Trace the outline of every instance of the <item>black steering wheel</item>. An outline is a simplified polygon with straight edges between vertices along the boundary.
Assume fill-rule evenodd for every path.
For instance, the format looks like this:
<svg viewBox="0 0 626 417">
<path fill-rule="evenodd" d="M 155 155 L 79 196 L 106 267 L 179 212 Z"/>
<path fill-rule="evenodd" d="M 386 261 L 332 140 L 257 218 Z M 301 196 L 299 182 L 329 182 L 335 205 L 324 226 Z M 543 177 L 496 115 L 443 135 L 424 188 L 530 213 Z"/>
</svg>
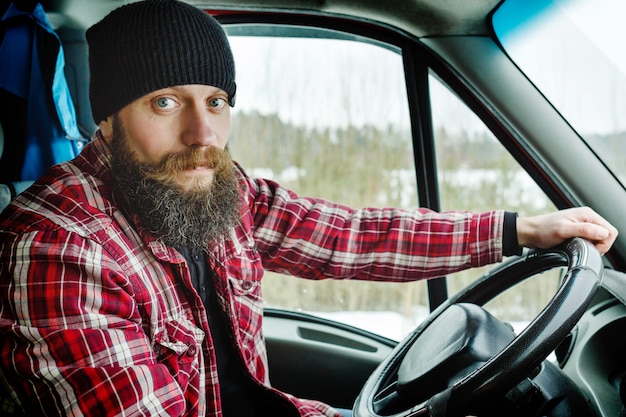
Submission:
<svg viewBox="0 0 626 417">
<path fill-rule="evenodd" d="M 479 404 L 499 398 L 508 393 L 537 368 L 569 333 L 584 313 L 601 283 L 603 268 L 601 254 L 588 242 L 578 237 L 549 250 L 532 250 L 522 256 L 513 258 L 485 274 L 433 311 L 429 317 L 400 343 L 370 376 L 355 403 L 353 413 L 355 417 L 412 417 L 421 416 L 440 417 L 463 416 L 473 413 Z M 567 266 L 567 270 L 557 291 L 546 306 L 519 335 L 515 335 L 511 327 L 494 318 L 481 306 L 499 294 L 531 276 L 558 266 Z"/>
</svg>

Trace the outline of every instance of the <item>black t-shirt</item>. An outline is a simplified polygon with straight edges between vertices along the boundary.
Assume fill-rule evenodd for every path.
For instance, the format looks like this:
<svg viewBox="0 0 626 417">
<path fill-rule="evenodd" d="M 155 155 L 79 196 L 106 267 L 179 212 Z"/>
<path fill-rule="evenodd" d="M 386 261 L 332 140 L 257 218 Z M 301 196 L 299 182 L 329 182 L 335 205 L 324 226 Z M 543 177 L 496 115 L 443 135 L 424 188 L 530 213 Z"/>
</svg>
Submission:
<svg viewBox="0 0 626 417">
<path fill-rule="evenodd" d="M 275 416 L 296 416 L 295 409 L 292 405 L 276 395 L 256 384 L 244 369 L 244 364 L 234 348 L 235 341 L 225 315 L 219 305 L 214 285 L 214 277 L 208 262 L 207 254 L 192 254 L 187 247 L 176 248 L 185 258 L 190 271 L 193 286 L 201 297 L 206 310 L 217 361 L 218 375 L 220 383 L 223 413 L 224 417 L 250 417 L 267 415 L 268 411 Z"/>
</svg>

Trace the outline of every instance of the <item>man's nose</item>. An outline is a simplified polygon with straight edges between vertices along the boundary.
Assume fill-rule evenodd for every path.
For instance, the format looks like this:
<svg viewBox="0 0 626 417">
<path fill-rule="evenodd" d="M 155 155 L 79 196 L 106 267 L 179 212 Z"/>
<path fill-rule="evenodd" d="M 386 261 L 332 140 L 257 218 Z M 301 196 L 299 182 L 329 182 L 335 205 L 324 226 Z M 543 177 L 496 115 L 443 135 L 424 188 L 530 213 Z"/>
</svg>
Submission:
<svg viewBox="0 0 626 417">
<path fill-rule="evenodd" d="M 212 114 L 203 106 L 195 105 L 186 109 L 183 124 L 182 140 L 185 145 L 190 146 L 217 146 L 217 136 L 212 126 Z"/>
</svg>

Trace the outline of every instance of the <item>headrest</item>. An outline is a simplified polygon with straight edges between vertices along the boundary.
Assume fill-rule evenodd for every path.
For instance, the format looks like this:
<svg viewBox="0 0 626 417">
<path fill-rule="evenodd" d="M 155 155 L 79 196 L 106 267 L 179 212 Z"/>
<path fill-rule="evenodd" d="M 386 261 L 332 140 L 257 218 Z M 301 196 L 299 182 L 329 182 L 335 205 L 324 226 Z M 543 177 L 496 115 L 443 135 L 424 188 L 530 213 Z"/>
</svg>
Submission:
<svg viewBox="0 0 626 417">
<path fill-rule="evenodd" d="M 1 123 L 0 124 L 0 158 L 2 157 L 4 146 L 4 130 Z"/>
</svg>

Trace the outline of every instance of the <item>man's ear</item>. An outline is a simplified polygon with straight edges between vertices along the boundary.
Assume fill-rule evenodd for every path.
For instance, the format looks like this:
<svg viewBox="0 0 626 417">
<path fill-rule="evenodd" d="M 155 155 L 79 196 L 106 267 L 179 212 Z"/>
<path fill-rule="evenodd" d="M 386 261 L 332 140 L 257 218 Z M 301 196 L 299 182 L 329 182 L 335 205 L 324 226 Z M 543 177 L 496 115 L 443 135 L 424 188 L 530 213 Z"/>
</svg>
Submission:
<svg viewBox="0 0 626 417">
<path fill-rule="evenodd" d="M 112 135 L 112 132 L 113 116 L 110 116 L 104 120 L 100 122 L 98 126 L 101 132 L 103 137 L 106 141 L 108 143 L 110 143 Z"/>
</svg>

